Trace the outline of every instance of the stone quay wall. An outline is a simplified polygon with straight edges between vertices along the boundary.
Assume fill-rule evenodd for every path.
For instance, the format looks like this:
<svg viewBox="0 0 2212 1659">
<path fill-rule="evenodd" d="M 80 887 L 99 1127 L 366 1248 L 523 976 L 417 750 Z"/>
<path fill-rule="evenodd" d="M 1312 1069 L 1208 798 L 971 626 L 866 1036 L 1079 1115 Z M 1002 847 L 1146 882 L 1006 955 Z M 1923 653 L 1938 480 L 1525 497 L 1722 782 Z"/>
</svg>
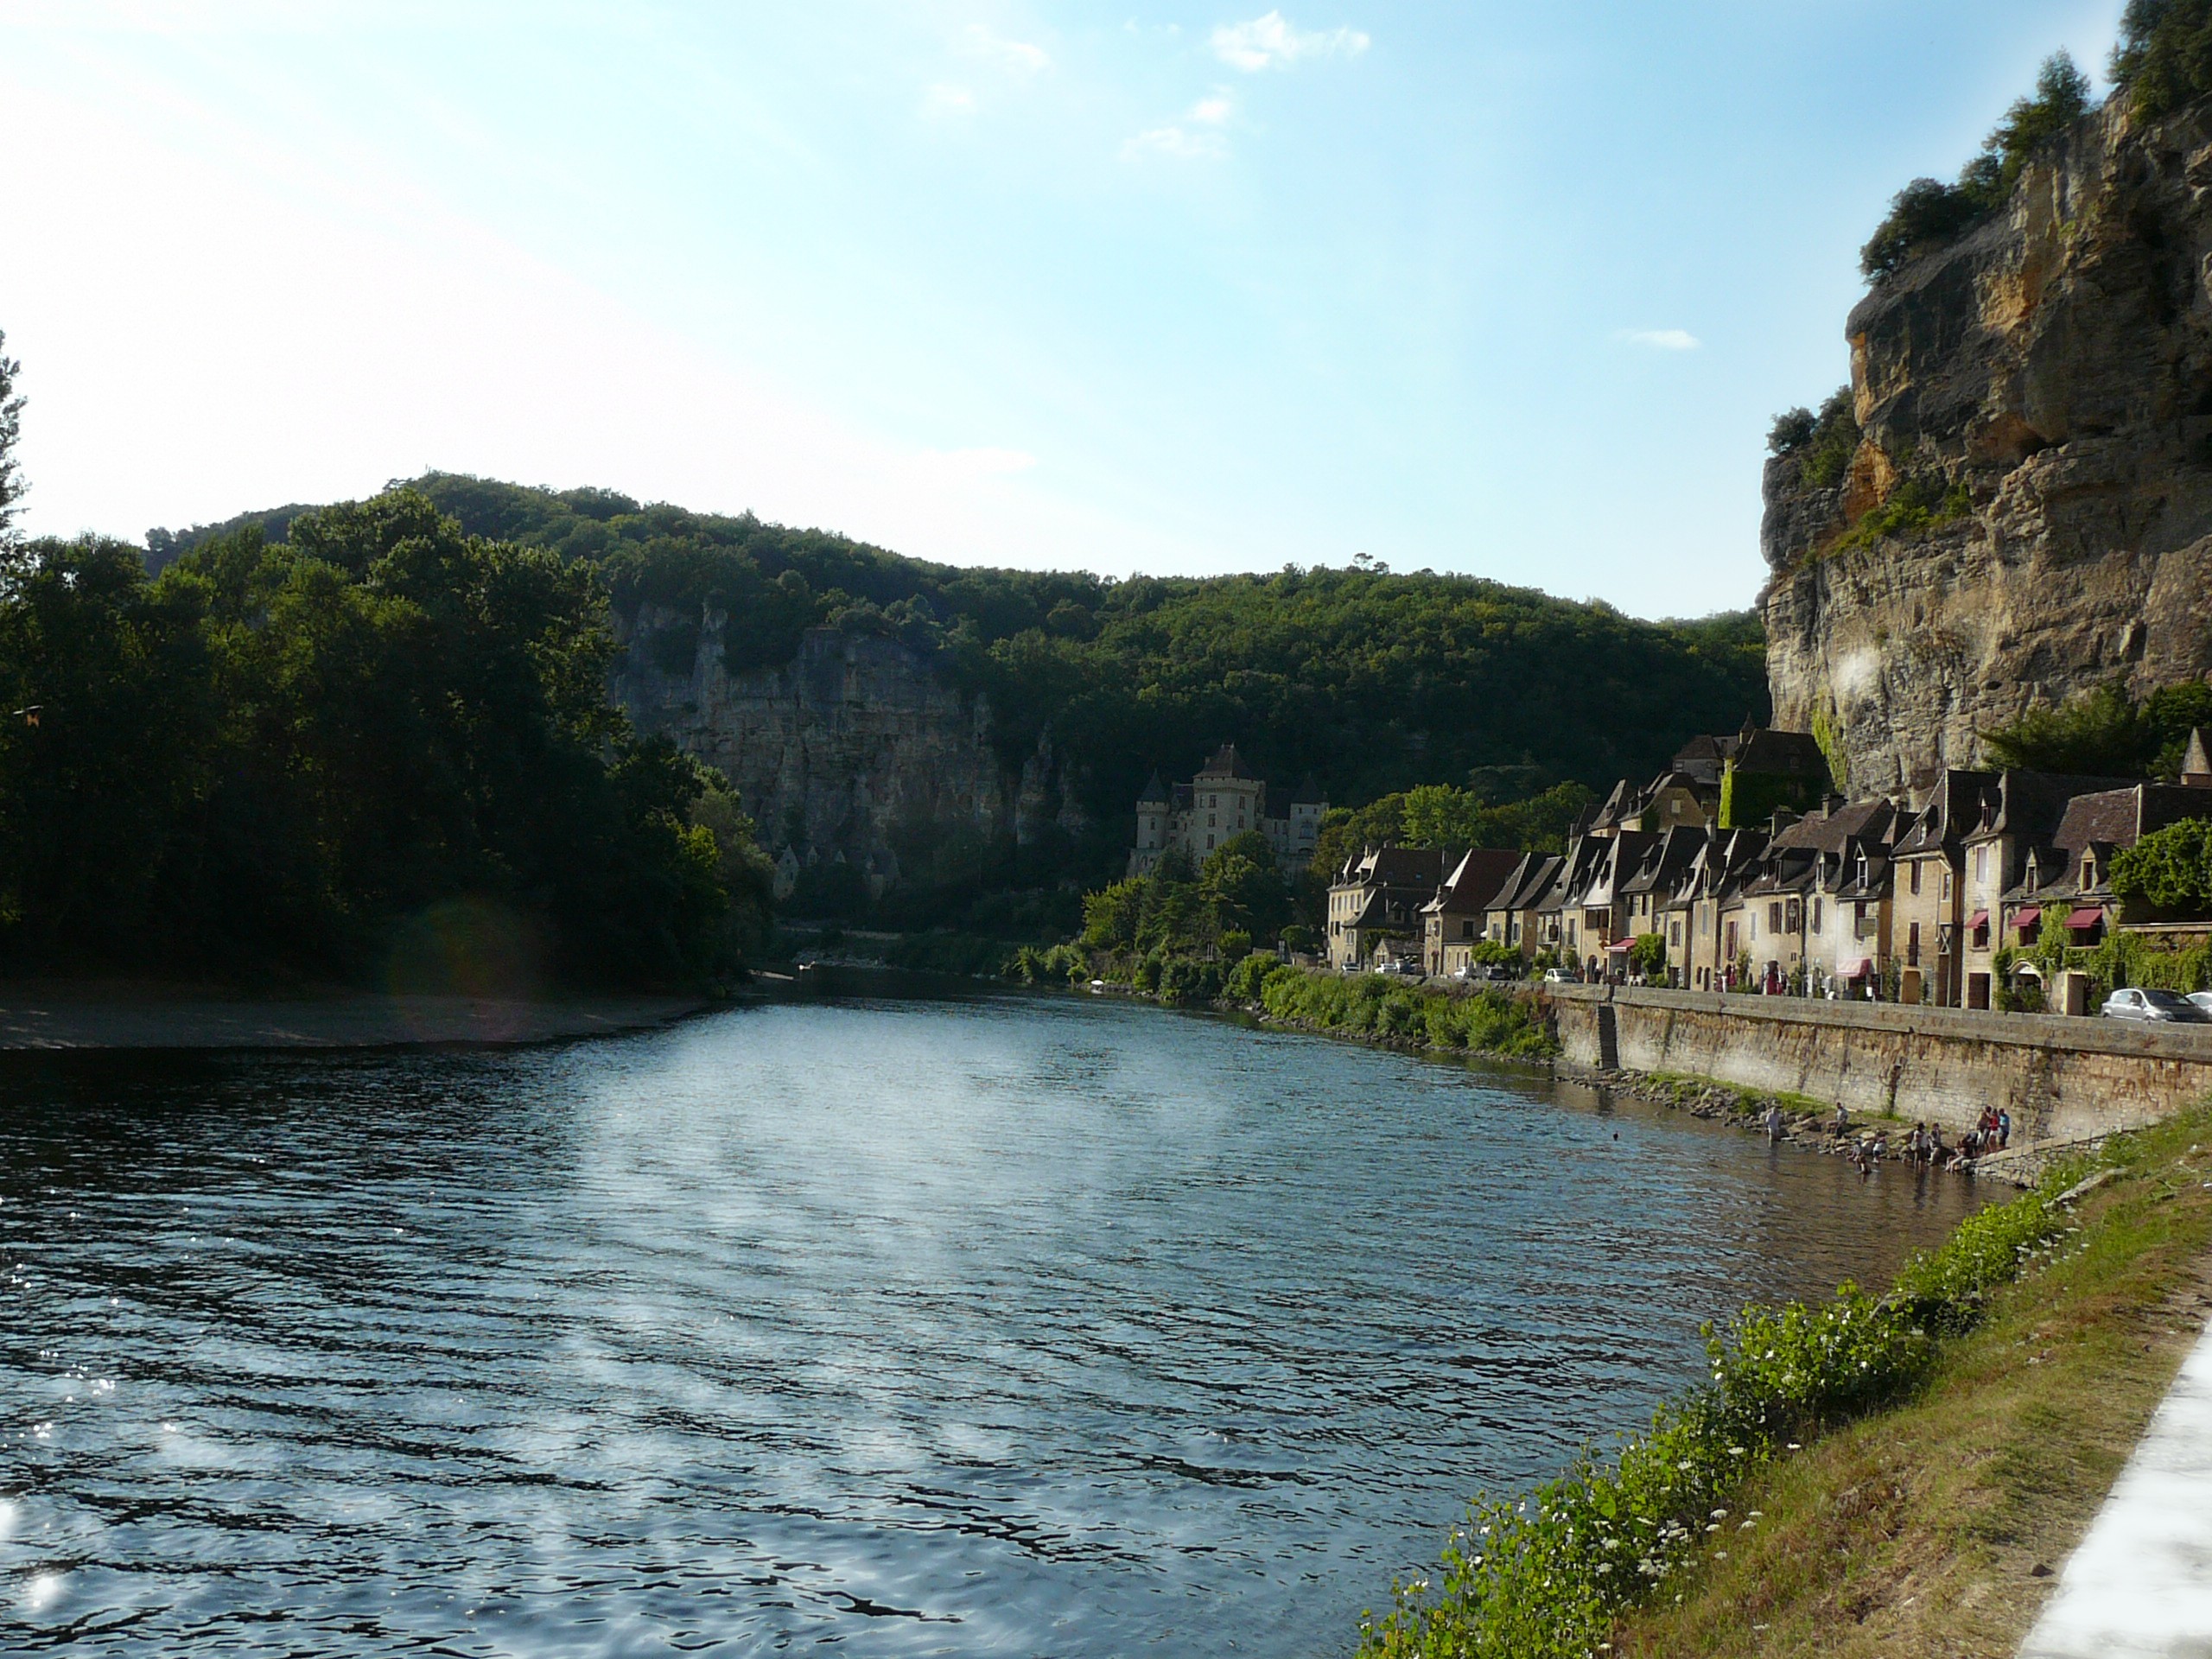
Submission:
<svg viewBox="0 0 2212 1659">
<path fill-rule="evenodd" d="M 1567 1061 L 1582 1068 L 1694 1075 L 1763 1091 L 1793 1093 L 1844 1105 L 1855 1114 L 1885 1114 L 1965 1129 L 1989 1106 L 2010 1110 L 2014 1141 L 2081 1139 L 2156 1122 L 2212 1094 L 2212 1027 L 2164 1027 L 2113 1020 L 1603 986 L 1553 985 L 1543 992 Z"/>
</svg>

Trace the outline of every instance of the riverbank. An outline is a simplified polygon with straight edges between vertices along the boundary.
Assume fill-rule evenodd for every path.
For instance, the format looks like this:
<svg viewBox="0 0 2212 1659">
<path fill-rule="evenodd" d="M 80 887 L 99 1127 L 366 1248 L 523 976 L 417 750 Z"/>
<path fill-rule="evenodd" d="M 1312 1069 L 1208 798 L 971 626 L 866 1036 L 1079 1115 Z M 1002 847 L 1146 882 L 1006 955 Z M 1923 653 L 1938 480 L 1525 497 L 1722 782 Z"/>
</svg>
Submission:
<svg viewBox="0 0 2212 1659">
<path fill-rule="evenodd" d="M 1612 1653 L 1652 1659 L 1940 1652 L 1966 1659 L 2010 1659 L 2049 1597 L 2058 1568 L 2082 1538 L 2212 1309 L 2212 1115 L 2202 1109 L 2108 1145 L 2096 1180 L 2063 1202 L 2032 1195 L 2018 1204 L 2052 1209 L 2058 1230 L 1964 1304 L 1974 1314 L 1961 1333 L 1937 1341 L 1910 1385 L 1863 1412 L 1846 1402 L 1793 1437 L 1804 1443 L 1717 1489 L 1686 1554 L 1673 1558 L 1648 1598 L 1606 1601 L 1623 1610 L 1596 1626 Z M 1370 1649 L 1395 1655 L 1588 1652 L 1594 1642 L 1554 1640 L 1549 1606 L 1491 1604 L 1477 1611 L 1420 1598 L 1438 1617 L 1375 1631 Z M 1510 1627 L 1510 1645 L 1485 1644 L 1481 1637 Z M 1990 1225 L 1977 1217 L 1959 1237 Z"/>
<path fill-rule="evenodd" d="M 0 1051 L 285 1049 L 520 1045 L 660 1027 L 709 1005 L 696 995 L 568 996 L 537 999 L 336 993 L 292 997 L 247 996 L 214 989 L 132 983 L 0 984 Z"/>
</svg>

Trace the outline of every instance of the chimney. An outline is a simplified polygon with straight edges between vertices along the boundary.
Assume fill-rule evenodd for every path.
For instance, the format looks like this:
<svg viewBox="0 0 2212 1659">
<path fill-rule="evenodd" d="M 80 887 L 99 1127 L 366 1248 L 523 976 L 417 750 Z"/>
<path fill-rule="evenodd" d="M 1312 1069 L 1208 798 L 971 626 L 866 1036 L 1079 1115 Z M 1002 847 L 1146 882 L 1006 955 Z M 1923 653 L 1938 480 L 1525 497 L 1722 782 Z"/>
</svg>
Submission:
<svg viewBox="0 0 2212 1659">
<path fill-rule="evenodd" d="M 1821 816 L 1825 818 L 1833 818 L 1844 804 L 1843 798 L 1833 791 L 1829 791 L 1822 797 L 1821 806 Z"/>
</svg>

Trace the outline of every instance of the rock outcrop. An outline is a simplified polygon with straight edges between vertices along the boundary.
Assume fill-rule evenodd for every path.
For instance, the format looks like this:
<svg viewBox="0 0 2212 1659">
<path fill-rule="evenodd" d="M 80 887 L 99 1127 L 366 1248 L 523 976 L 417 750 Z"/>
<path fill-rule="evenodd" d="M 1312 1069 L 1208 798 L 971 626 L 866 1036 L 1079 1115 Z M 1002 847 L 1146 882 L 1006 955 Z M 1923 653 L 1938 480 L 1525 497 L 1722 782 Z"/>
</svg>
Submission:
<svg viewBox="0 0 2212 1659">
<path fill-rule="evenodd" d="M 901 863 L 928 857 L 957 841 L 1033 842 L 1052 825 L 1076 835 L 1085 826 L 1070 768 L 1058 762 L 1048 736 L 1018 766 L 1010 766 L 994 747 L 988 700 L 948 685 L 923 656 L 895 639 L 820 627 L 807 632 L 793 661 L 779 667 L 731 676 L 722 664 L 723 616 L 711 611 L 697 620 L 649 606 L 616 625 L 625 651 L 613 677 L 613 695 L 641 730 L 663 734 L 721 771 L 734 785 L 772 851 L 791 847 L 804 862 L 843 859 L 892 885 L 902 879 Z M 666 640 L 696 637 L 689 666 L 668 672 Z"/>
<path fill-rule="evenodd" d="M 1973 765 L 1980 734 L 2114 678 L 2139 694 L 2212 671 L 2212 115 L 2202 109 L 2145 124 L 2115 104 L 2083 119 L 2029 167 L 2006 208 L 1879 285 L 1850 315 L 1852 387 L 1862 442 L 1840 481 L 1808 488 L 1793 456 L 1767 463 L 1762 543 L 1772 575 L 1763 596 L 1776 724 L 1819 733 L 1856 793 L 1924 784 L 1940 767 Z"/>
</svg>

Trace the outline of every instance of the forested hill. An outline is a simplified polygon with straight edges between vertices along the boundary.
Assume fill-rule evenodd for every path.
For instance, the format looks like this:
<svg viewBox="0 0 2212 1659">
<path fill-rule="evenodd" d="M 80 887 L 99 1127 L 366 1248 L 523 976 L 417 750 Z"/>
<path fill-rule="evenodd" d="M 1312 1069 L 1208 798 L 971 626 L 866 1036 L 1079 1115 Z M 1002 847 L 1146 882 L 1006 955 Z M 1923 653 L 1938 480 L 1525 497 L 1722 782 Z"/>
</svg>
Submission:
<svg viewBox="0 0 2212 1659">
<path fill-rule="evenodd" d="M 826 624 L 906 639 L 950 683 L 988 694 L 1000 749 L 1011 760 L 1029 751 L 1048 725 L 1058 748 L 1078 756 L 1102 828 L 1123 816 L 1147 772 L 1189 766 L 1216 743 L 1232 739 L 1265 774 L 1288 783 L 1313 772 L 1335 802 L 1352 804 L 1422 783 L 1469 784 L 1497 800 L 1572 779 L 1601 787 L 1621 775 L 1650 776 L 1692 733 L 1732 729 L 1768 712 L 1763 634 L 1750 613 L 1660 624 L 1485 580 L 1361 567 L 1223 577 L 1105 580 L 1082 574 L 948 567 L 903 556 L 836 535 L 639 503 L 608 491 L 533 489 L 436 473 L 412 483 L 474 534 L 597 564 L 624 618 L 727 613 L 723 663 L 733 674 L 789 662 L 806 629 Z M 249 522 L 281 538 L 294 508 L 178 534 L 151 533 L 149 563 Z M 688 662 L 698 639 L 696 623 L 682 620 L 634 638 L 671 669 Z"/>
</svg>

